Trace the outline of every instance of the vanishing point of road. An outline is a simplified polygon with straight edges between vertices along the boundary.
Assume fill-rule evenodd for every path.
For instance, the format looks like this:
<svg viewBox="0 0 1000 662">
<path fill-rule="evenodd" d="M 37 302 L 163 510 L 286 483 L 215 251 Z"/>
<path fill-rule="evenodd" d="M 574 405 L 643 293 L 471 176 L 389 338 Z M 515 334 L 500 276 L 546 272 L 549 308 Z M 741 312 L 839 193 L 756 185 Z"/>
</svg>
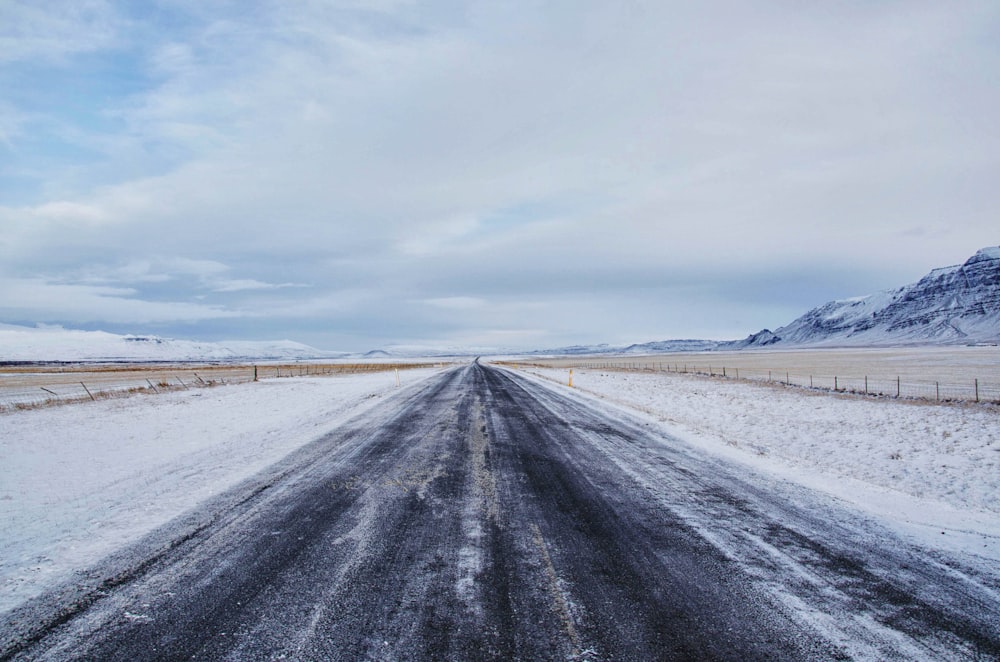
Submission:
<svg viewBox="0 0 1000 662">
<path fill-rule="evenodd" d="M 1000 577 L 908 543 L 870 519 L 814 492 L 710 456 L 664 434 L 654 425 L 518 373 L 474 362 L 410 387 L 232 490 L 187 514 L 0 622 L 0 659 L 89 660 L 698 660 L 1000 659 Z"/>
</svg>

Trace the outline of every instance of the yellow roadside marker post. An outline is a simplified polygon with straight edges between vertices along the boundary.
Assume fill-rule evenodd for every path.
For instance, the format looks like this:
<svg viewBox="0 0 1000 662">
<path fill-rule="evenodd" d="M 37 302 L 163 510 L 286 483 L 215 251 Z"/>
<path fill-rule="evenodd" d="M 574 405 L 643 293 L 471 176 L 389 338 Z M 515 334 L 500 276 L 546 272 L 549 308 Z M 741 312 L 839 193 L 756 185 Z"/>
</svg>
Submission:
<svg viewBox="0 0 1000 662">
<path fill-rule="evenodd" d="M 573 387 L 573 371 L 571 368 L 569 371 L 568 387 Z"/>
</svg>

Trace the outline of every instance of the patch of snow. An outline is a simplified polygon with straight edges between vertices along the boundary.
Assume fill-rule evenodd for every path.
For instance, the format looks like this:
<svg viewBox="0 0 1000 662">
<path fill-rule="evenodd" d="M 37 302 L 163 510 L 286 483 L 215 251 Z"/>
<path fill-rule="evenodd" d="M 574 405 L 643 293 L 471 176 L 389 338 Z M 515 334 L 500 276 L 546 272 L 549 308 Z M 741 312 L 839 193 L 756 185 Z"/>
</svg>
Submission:
<svg viewBox="0 0 1000 662">
<path fill-rule="evenodd" d="M 396 388 L 392 371 L 331 377 L 288 378 L 134 398 L 110 400 L 10 413 L 0 417 L 0 590 L 0 612 L 6 611 L 67 577 L 71 571 L 91 565 L 108 554 L 272 464 L 303 445 L 318 438 L 373 405 Z M 439 370 L 427 368 L 400 372 L 404 385 L 428 378 Z"/>
<path fill-rule="evenodd" d="M 27 327 L 0 323 L 0 361 L 100 361 L 119 360 L 142 361 L 186 361 L 256 359 L 287 360 L 348 357 L 344 352 L 326 352 L 291 340 L 203 342 L 163 338 L 156 336 L 121 335 L 98 331 L 71 330 L 56 326 Z"/>
<path fill-rule="evenodd" d="M 987 247 L 979 250 L 966 264 L 987 260 L 1000 260 L 1000 246 L 994 247 Z"/>
</svg>

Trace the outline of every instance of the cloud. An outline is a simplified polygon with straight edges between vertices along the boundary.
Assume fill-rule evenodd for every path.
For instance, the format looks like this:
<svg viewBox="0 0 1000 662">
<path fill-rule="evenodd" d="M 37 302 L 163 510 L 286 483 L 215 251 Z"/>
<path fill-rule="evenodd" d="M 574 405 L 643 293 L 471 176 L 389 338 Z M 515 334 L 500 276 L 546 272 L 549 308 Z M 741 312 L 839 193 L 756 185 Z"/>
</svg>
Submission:
<svg viewBox="0 0 1000 662">
<path fill-rule="evenodd" d="M 45 322 L 64 322 L 85 323 L 106 322 L 114 324 L 150 324 L 168 322 L 192 322 L 222 318 L 247 317 L 246 313 L 186 302 L 154 302 L 134 298 L 136 291 L 129 288 L 54 283 L 32 278 L 0 278 L 0 288 L 4 292 L 0 301 L 0 314 L 6 319 Z"/>
<path fill-rule="evenodd" d="M 0 4 L 0 64 L 5 62 L 35 60 L 57 60 L 71 55 L 98 51 L 112 46 L 119 40 L 120 31 L 126 26 L 110 3 L 99 0 L 59 0 L 41 5 L 35 3 L 13 1 Z"/>
<path fill-rule="evenodd" d="M 475 297 L 455 296 L 457 297 L 444 297 L 424 300 L 424 303 L 434 307 L 458 310 L 466 310 L 482 308 L 487 305 L 487 301 L 483 299 Z"/>
<path fill-rule="evenodd" d="M 901 284 L 942 263 L 959 262 L 983 245 L 995 244 L 996 174 L 1000 149 L 1000 93 L 991 82 L 1000 64 L 994 48 L 1000 11 L 984 2 L 836 5 L 641 3 L 300 3 L 293 9 L 282 3 L 163 3 L 153 11 L 137 5 L 96 2 L 44 13 L 27 3 L 7 3 L 0 11 L 0 37 L 10 47 L 0 59 L 0 81 L 32 79 L 32 95 L 18 94 L 0 106 L 0 148 L 16 162 L 0 166 L 0 213 L 0 277 L 61 287 L 113 287 L 124 291 L 79 290 L 117 320 L 112 303 L 182 315 L 235 315 L 246 309 L 272 321 L 285 335 L 330 333 L 328 344 L 391 332 L 412 342 L 501 337 L 575 341 L 705 334 L 734 337 L 788 321 L 809 296 L 793 283 L 812 282 L 817 296 L 847 296 Z M 73 95 L 66 80 L 101 82 L 103 95 Z M 42 288 L 54 312 L 67 303 L 64 290 Z M 97 314 L 69 306 L 60 320 L 92 319 Z"/>
<path fill-rule="evenodd" d="M 40 205 L 29 212 L 35 219 L 56 223 L 99 223 L 108 217 L 102 209 L 93 205 L 67 201 L 55 201 Z"/>
<path fill-rule="evenodd" d="M 284 283 L 276 284 L 263 282 L 252 279 L 237 279 L 235 280 L 224 280 L 216 282 L 212 286 L 213 291 L 218 292 L 235 292 L 251 290 L 269 290 L 290 288 L 307 287 L 308 285 L 292 283 Z"/>
</svg>

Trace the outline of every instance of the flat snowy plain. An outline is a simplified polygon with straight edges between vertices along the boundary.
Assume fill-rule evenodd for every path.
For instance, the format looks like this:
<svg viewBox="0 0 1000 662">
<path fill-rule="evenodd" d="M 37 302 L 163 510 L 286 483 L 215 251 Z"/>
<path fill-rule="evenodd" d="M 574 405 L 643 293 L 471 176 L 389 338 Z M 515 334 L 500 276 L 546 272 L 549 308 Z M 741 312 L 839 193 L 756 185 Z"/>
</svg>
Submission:
<svg viewBox="0 0 1000 662">
<path fill-rule="evenodd" d="M 396 388 L 392 372 L 346 376 L 293 378 L 6 413 L 0 421 L 0 614 L 253 474 L 364 411 Z M 533 369 L 520 372 L 581 399 L 598 398 L 645 418 L 679 441 L 812 487 L 859 506 L 925 546 L 965 554 L 971 564 L 995 565 L 1000 558 L 1000 413 L 996 405 L 936 405 L 838 395 L 687 375 L 577 370 L 574 389 L 566 387 L 567 369 Z M 406 387 L 439 372 L 428 368 L 400 373 Z"/>
</svg>

